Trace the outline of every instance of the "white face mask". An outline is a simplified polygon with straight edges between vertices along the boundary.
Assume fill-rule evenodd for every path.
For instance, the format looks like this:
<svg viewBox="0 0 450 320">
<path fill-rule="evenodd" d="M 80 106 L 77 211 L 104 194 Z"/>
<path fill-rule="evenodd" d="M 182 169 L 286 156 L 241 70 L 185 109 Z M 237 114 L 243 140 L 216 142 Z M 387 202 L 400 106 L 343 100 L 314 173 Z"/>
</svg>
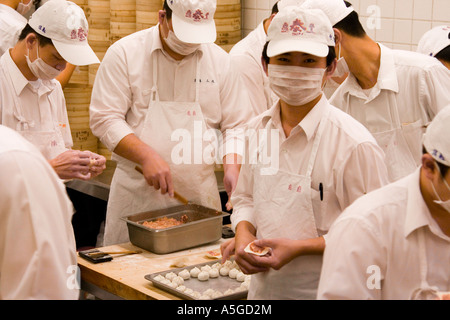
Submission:
<svg viewBox="0 0 450 320">
<path fill-rule="evenodd" d="M 435 188 L 434 184 L 432 183 L 431 185 L 434 192 L 438 200 L 433 200 L 435 203 L 443 207 L 446 211 L 450 213 L 450 199 L 446 201 L 442 201 Z M 450 190 L 450 186 L 449 186 L 444 178 L 444 176 L 443 178 L 440 172 L 440 175 L 446 186 L 449 192 Z M 437 166 L 439 173 L 440 171 L 439 166 L 436 165 L 436 168 Z"/>
<path fill-rule="evenodd" d="M 23 0 L 18 4 L 18 6 L 16 10 L 19 14 L 24 15 L 26 15 L 29 11 L 31 8 L 33 4 L 33 0 L 30 0 L 28 4 L 24 5 Z"/>
<path fill-rule="evenodd" d="M 344 57 L 342 56 L 341 55 L 341 45 L 339 45 L 339 57 L 338 59 L 336 68 L 333 74 L 333 77 L 338 77 L 338 78 L 342 77 L 348 73 L 350 72 L 349 68 Z"/>
<path fill-rule="evenodd" d="M 268 64 L 268 75 L 271 89 L 280 99 L 293 106 L 297 106 L 304 105 L 318 97 L 322 92 L 323 86 L 322 88 L 323 77 L 326 69 L 316 68 L 310 68 L 295 66 Z"/>
<path fill-rule="evenodd" d="M 29 58 L 29 50 L 28 48 L 28 53 L 26 56 L 25 55 L 28 66 L 33 74 L 34 75 L 38 78 L 42 80 L 51 80 L 57 77 L 61 72 L 61 71 L 45 63 L 39 56 L 39 44 L 37 44 L 37 58 L 35 61 L 31 62 Z"/>
<path fill-rule="evenodd" d="M 181 55 L 186 56 L 195 52 L 200 46 L 200 44 L 196 44 L 186 43 L 182 41 L 177 38 L 173 31 L 169 30 L 169 33 L 165 41 L 169 48 L 175 52 Z"/>
</svg>

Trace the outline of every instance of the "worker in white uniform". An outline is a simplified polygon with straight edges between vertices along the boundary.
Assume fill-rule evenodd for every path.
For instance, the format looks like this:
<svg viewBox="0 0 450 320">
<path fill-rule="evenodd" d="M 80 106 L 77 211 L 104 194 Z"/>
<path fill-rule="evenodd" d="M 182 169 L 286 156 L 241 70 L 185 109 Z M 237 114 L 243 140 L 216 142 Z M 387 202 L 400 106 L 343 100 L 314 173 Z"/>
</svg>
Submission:
<svg viewBox="0 0 450 320">
<path fill-rule="evenodd" d="M 341 0 L 305 0 L 304 7 L 321 9 L 326 13 L 335 29 L 337 48 L 339 53 L 338 68 L 341 72 L 350 71 L 350 75 L 339 87 L 330 99 L 330 103 L 343 110 L 367 127 L 385 152 L 390 181 L 394 181 L 411 173 L 420 165 L 421 153 L 421 139 L 424 128 L 433 118 L 438 111 L 450 103 L 450 73 L 439 61 L 416 52 L 397 50 L 392 50 L 370 38 L 360 23 L 358 15 L 349 2 Z"/>
<path fill-rule="evenodd" d="M 233 212 L 231 216 L 232 226 L 236 233 L 235 240 L 222 245 L 222 255 L 225 259 L 235 252 L 235 259 L 245 273 L 252 274 L 248 296 L 249 299 L 315 299 L 327 232 L 334 221 L 347 206 L 364 194 L 385 185 L 388 181 L 383 152 L 366 128 L 345 113 L 330 105 L 322 90 L 326 81 L 332 74 L 336 65 L 333 30 L 325 14 L 320 10 L 306 10 L 292 6 L 283 9 L 275 16 L 268 30 L 268 44 L 263 54 L 271 87 L 281 100 L 247 125 L 262 137 L 257 143 L 258 161 L 243 162 L 236 190 L 232 196 Z M 260 247 L 270 246 L 272 252 L 260 258 L 244 251 L 248 244 L 257 239 L 255 244 Z"/>
<path fill-rule="evenodd" d="M 88 24 L 82 9 L 74 3 L 66 1 L 51 0 L 46 3 L 35 12 L 22 32 L 16 45 L 4 53 L 0 60 L 0 123 L 17 131 L 36 146 L 50 163 L 61 179 L 79 179 L 88 180 L 104 171 L 106 161 L 104 157 L 89 151 L 70 150 L 73 144 L 63 91 L 59 82 L 53 79 L 64 70 L 67 60 L 74 65 L 82 65 L 100 62 L 87 43 Z"/>
<path fill-rule="evenodd" d="M 444 25 L 435 27 L 428 31 L 422 36 L 420 40 L 416 51 L 436 58 L 445 66 L 450 70 L 450 26 Z"/>
<path fill-rule="evenodd" d="M 450 139 L 450 105 L 438 113 L 427 129 L 423 139 L 424 153 L 422 157 L 422 165 L 410 175 L 366 195 L 357 200 L 349 206 L 333 225 L 328 236 L 318 294 L 318 299 L 350 299 L 354 300 L 377 299 L 395 300 L 418 299 L 436 299 L 441 297 L 441 293 L 450 292 Z"/>
<path fill-rule="evenodd" d="M 20 34 L 27 24 L 27 19 L 24 17 L 29 14 L 34 8 L 38 9 L 41 4 L 41 0 L 0 0 L 0 56 L 10 48 L 14 47 L 18 40 Z M 68 62 L 65 69 L 54 79 L 58 80 L 63 88 L 67 85 L 76 67 Z"/>
<path fill-rule="evenodd" d="M 126 224 L 120 217 L 150 210 L 156 210 L 181 204 L 173 197 L 175 191 L 191 201 L 210 208 L 221 210 L 221 203 L 214 168 L 214 161 L 209 161 L 207 155 L 213 155 L 220 163 L 224 154 L 224 187 L 229 195 L 235 187 L 239 171 L 237 138 L 231 139 L 233 130 L 255 116 L 250 107 L 248 97 L 242 87 L 239 76 L 231 67 L 228 54 L 214 43 L 216 36 L 214 17 L 216 0 L 191 1 L 165 1 L 163 9 L 159 11 L 159 22 L 157 26 L 130 35 L 119 40 L 109 48 L 98 71 L 94 84 L 90 109 L 91 129 L 110 150 L 114 151 L 113 157 L 118 163 L 111 185 L 106 217 L 104 241 L 105 245 L 129 241 Z M 214 139 L 207 133 L 213 131 L 223 138 L 224 152 L 211 152 L 208 148 L 215 150 L 206 140 Z M 142 168 L 144 176 L 135 170 L 137 164 Z"/>
<path fill-rule="evenodd" d="M 259 25 L 243 39 L 238 42 L 230 51 L 230 55 L 233 63 L 238 71 L 241 75 L 245 86 L 248 91 L 251 104 L 257 114 L 259 114 L 269 109 L 278 98 L 270 88 L 267 76 L 263 68 L 262 59 L 262 54 L 263 48 L 266 42 L 267 32 L 269 26 L 273 18 L 281 8 L 291 5 L 300 5 L 305 0 L 280 0 L 273 5 L 270 17 L 259 23 Z"/>
<path fill-rule="evenodd" d="M 38 149 L 16 132 L 10 128 L 0 125 L 0 265 L 0 300 L 58 300 L 79 299 L 79 277 L 77 265 L 75 242 L 71 221 L 73 212 L 73 206 L 67 195 L 64 185 Z"/>
</svg>

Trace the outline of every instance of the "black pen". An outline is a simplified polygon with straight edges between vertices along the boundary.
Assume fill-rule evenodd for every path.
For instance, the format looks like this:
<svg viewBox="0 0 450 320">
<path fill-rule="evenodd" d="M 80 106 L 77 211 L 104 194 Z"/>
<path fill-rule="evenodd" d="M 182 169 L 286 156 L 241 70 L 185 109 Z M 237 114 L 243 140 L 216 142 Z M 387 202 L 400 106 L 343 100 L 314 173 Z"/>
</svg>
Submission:
<svg viewBox="0 0 450 320">
<path fill-rule="evenodd" d="M 320 199 L 322 202 L 323 200 L 323 185 L 321 182 L 319 185 Z"/>
</svg>

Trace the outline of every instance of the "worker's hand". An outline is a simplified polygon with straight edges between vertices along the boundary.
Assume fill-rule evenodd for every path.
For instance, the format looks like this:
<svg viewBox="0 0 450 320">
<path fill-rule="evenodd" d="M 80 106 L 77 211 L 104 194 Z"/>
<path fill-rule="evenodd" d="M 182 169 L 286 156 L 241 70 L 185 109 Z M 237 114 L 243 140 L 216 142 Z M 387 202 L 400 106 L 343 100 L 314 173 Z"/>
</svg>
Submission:
<svg viewBox="0 0 450 320">
<path fill-rule="evenodd" d="M 260 263 L 256 258 L 256 256 L 248 253 L 244 251 L 245 247 L 250 243 L 256 239 L 255 236 L 250 233 L 246 232 L 240 232 L 236 233 L 235 242 L 236 240 L 235 249 L 235 260 L 241 269 L 243 273 L 247 274 L 251 274 L 268 271 L 269 267 Z"/>
<path fill-rule="evenodd" d="M 88 180 L 92 177 L 89 169 L 90 161 L 90 152 L 88 152 L 77 150 L 67 150 L 48 162 L 51 164 L 51 165 L 61 179 L 73 179 Z"/>
<path fill-rule="evenodd" d="M 229 210 L 228 211 L 232 209 L 232 205 L 230 200 L 231 196 L 234 191 L 236 187 L 240 171 L 240 165 L 236 163 L 237 164 L 225 164 L 224 162 L 224 177 L 223 181 L 224 183 L 224 187 L 228 197 L 228 200 L 226 204 L 226 210 Z"/>
<path fill-rule="evenodd" d="M 106 167 L 106 159 L 105 157 L 89 151 L 85 151 L 90 154 L 90 158 L 89 171 L 91 174 L 91 178 L 95 177 L 101 174 Z"/>
<path fill-rule="evenodd" d="M 221 244 L 220 248 L 222 257 L 222 263 L 225 263 L 235 252 L 235 239 L 233 238 L 231 239 L 230 239 Z"/>
<path fill-rule="evenodd" d="M 171 173 L 170 168 L 166 161 L 154 151 L 149 158 L 148 156 L 142 165 L 143 174 L 146 180 L 149 185 L 154 187 L 157 190 L 161 190 L 161 193 L 164 194 L 168 193 L 172 198 L 174 195 L 174 191 Z"/>
<path fill-rule="evenodd" d="M 255 256 L 256 261 L 257 260 L 259 265 L 278 270 L 289 262 L 297 256 L 295 254 L 296 250 L 295 245 L 295 241 L 288 239 L 281 238 L 277 239 L 259 239 L 254 242 L 255 245 L 262 248 L 266 247 L 270 247 L 272 249 L 266 255 L 262 256 Z"/>
</svg>

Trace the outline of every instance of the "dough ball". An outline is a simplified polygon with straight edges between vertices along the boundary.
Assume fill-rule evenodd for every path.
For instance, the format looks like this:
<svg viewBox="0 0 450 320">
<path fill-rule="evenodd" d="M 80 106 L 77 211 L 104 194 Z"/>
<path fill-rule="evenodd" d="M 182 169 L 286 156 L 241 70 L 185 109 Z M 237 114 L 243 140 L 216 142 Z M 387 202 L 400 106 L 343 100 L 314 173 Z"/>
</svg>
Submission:
<svg viewBox="0 0 450 320">
<path fill-rule="evenodd" d="M 224 276 L 228 276 L 230 269 L 227 267 L 222 267 L 219 272 L 220 272 L 220 275 Z"/>
<path fill-rule="evenodd" d="M 171 281 L 165 278 L 163 278 L 160 282 L 163 284 L 168 285 L 172 282 Z"/>
<path fill-rule="evenodd" d="M 240 270 L 238 270 L 235 268 L 234 268 L 230 270 L 228 276 L 233 279 L 235 279 L 239 271 Z"/>
<path fill-rule="evenodd" d="M 187 288 L 185 287 L 187 286 L 181 285 L 177 287 L 176 290 L 181 292 L 185 292 Z"/>
<path fill-rule="evenodd" d="M 165 279 L 162 275 L 158 275 L 154 277 L 155 282 L 156 281 L 160 281 L 159 282 L 163 280 L 164 279 Z"/>
<path fill-rule="evenodd" d="M 205 271 L 201 271 L 198 275 L 198 280 L 203 281 L 205 281 L 209 279 L 209 273 Z"/>
<path fill-rule="evenodd" d="M 215 268 L 213 268 L 207 273 L 209 273 L 209 277 L 212 278 L 217 278 L 219 275 L 219 270 Z"/>
<path fill-rule="evenodd" d="M 206 271 L 207 272 L 212 269 L 211 266 L 207 265 L 203 266 L 199 269 L 202 271 Z"/>
<path fill-rule="evenodd" d="M 211 296 L 215 291 L 216 290 L 210 288 L 208 289 L 202 293 L 204 294 L 202 295 L 206 295 Z"/>
<path fill-rule="evenodd" d="M 221 263 L 218 262 L 213 265 L 212 266 L 213 269 L 220 269 L 222 267 Z"/>
<path fill-rule="evenodd" d="M 216 299 L 223 296 L 223 294 L 219 291 L 217 290 L 213 292 L 210 296 L 212 299 Z"/>
<path fill-rule="evenodd" d="M 211 300 L 211 297 L 207 295 L 201 295 L 199 298 L 199 300 Z"/>
<path fill-rule="evenodd" d="M 185 269 L 181 271 L 178 274 L 178 276 L 182 277 L 185 280 L 189 279 L 190 277 L 191 276 L 189 271 Z"/>
<path fill-rule="evenodd" d="M 178 284 L 177 285 L 177 286 L 182 285 L 184 283 L 184 279 L 182 277 L 178 276 L 177 276 L 173 278 L 172 283 Z"/>
<path fill-rule="evenodd" d="M 170 281 L 172 281 L 174 277 L 175 278 L 177 276 L 174 272 L 170 272 L 166 274 L 165 277 L 167 279 Z"/>
<path fill-rule="evenodd" d="M 190 270 L 190 276 L 195 277 L 195 278 L 198 277 L 199 273 L 200 273 L 200 269 L 198 267 L 194 267 L 194 268 Z"/>
<path fill-rule="evenodd" d="M 190 288 L 186 288 L 184 291 L 185 294 L 192 295 L 194 292 L 194 290 Z"/>
<path fill-rule="evenodd" d="M 233 262 L 229 260 L 227 260 L 223 265 L 224 267 L 228 267 L 230 269 L 232 268 Z"/>
<path fill-rule="evenodd" d="M 173 282 L 169 282 L 168 285 L 169 286 L 172 288 L 177 288 L 178 286 L 178 284 L 177 283 L 172 281 Z"/>
<path fill-rule="evenodd" d="M 246 278 L 245 274 L 241 271 L 239 271 L 236 276 L 236 280 L 240 282 L 244 282 Z"/>
<path fill-rule="evenodd" d="M 234 290 L 230 288 L 228 289 L 224 292 L 224 295 L 229 295 L 234 294 Z"/>
</svg>

